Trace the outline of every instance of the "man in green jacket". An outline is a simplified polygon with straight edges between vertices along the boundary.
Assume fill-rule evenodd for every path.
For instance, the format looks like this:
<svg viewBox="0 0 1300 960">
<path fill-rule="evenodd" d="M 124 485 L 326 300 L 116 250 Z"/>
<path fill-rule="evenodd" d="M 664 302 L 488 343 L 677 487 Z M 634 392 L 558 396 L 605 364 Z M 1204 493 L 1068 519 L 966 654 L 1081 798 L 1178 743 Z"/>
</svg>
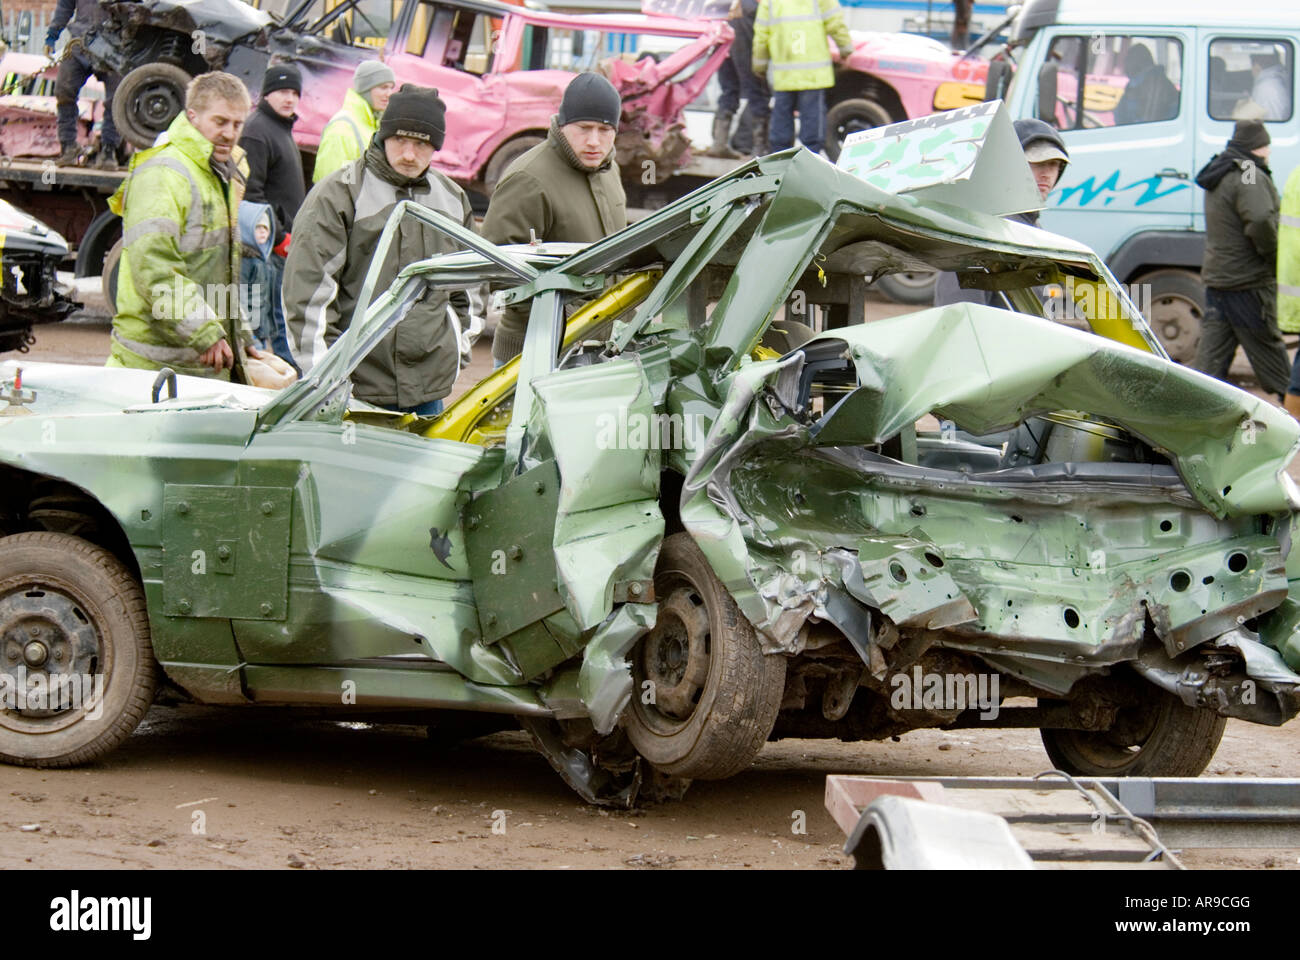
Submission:
<svg viewBox="0 0 1300 960">
<path fill-rule="evenodd" d="M 246 170 L 240 168 L 243 154 L 237 144 L 251 101 L 242 81 L 226 73 L 206 73 L 191 80 L 186 92 L 186 109 L 170 124 L 164 145 L 150 149 L 133 170 L 121 194 L 124 246 L 120 263 L 109 366 L 155 369 L 170 367 L 178 373 L 243 381 L 243 356 L 260 356 L 240 316 L 238 212 Z"/>
<path fill-rule="evenodd" d="M 411 199 L 474 230 L 474 218 L 467 196 L 458 185 L 429 166 L 434 153 L 444 143 L 446 106 L 433 90 L 407 84 L 394 94 L 363 157 L 326 177 L 310 191 L 295 220 L 295 231 L 286 263 L 282 295 L 290 346 L 305 376 L 350 324 L 381 233 L 396 203 Z M 356 398 L 389 409 L 429 416 L 438 413 L 458 374 L 460 346 L 448 313 L 449 304 L 465 312 L 481 310 L 480 296 L 434 291 L 414 305 L 351 374 Z M 408 218 L 402 223 L 385 260 L 374 293 L 383 292 L 407 264 L 458 249 L 456 243 L 433 228 Z"/>
<path fill-rule="evenodd" d="M 572 80 L 564 92 L 559 113 L 552 119 L 547 139 L 511 162 L 493 193 L 483 225 L 483 236 L 497 245 L 537 241 L 591 243 L 627 226 L 626 200 L 614 147 L 621 111 L 621 100 L 615 87 L 600 74 L 584 73 Z M 493 359 L 499 367 L 522 350 L 528 313 L 526 309 L 506 309 L 498 324 L 493 343 Z"/>
<path fill-rule="evenodd" d="M 1300 167 L 1296 167 L 1287 178 L 1281 200 L 1277 260 L 1278 322 L 1280 330 L 1287 333 L 1300 333 Z M 1300 350 L 1292 369 L 1285 402 L 1285 409 L 1300 420 Z"/>
<path fill-rule="evenodd" d="M 1205 190 L 1206 241 L 1202 267 L 1207 306 L 1194 368 L 1222 380 L 1227 380 L 1230 363 L 1239 343 L 1243 347 L 1262 388 L 1282 401 L 1287 390 L 1290 362 L 1278 328 L 1276 306 L 1276 261 L 1278 241 L 1279 198 L 1267 165 L 1270 137 L 1263 124 L 1256 120 L 1239 120 L 1225 150 L 1214 156 L 1198 174 L 1195 182 Z"/>
<path fill-rule="evenodd" d="M 834 38 L 843 59 L 852 54 L 852 40 L 836 0 L 760 0 L 755 26 L 751 66 L 758 77 L 767 75 L 770 62 L 773 99 L 770 126 L 770 147 L 775 152 L 794 145 L 794 112 L 799 111 L 799 141 L 816 155 L 821 152 L 825 135 L 825 89 L 833 86 L 834 78 L 828 38 Z"/>
<path fill-rule="evenodd" d="M 346 92 L 342 106 L 323 129 L 313 172 L 313 183 L 318 183 L 331 173 L 360 158 L 378 129 L 380 117 L 385 110 L 396 84 L 395 74 L 391 68 L 379 61 L 365 61 L 356 68 L 350 89 Z"/>
</svg>

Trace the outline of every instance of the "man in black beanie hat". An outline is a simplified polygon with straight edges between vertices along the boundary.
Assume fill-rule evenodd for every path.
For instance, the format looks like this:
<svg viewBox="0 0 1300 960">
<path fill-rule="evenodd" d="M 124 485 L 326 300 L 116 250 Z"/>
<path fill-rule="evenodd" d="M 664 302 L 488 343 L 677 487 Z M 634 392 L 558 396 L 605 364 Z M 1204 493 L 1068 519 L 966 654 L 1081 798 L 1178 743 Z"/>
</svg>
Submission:
<svg viewBox="0 0 1300 960">
<path fill-rule="evenodd" d="M 590 243 L 627 227 L 626 199 L 613 149 L 621 113 L 621 98 L 611 82 L 598 73 L 583 73 L 574 78 L 566 88 L 558 114 L 552 119 L 546 140 L 512 161 L 494 190 L 483 225 L 483 235 L 495 244 L 527 243 L 533 241 Z M 500 366 L 522 350 L 528 309 L 507 309 L 499 321 L 493 344 L 493 360 Z"/>
<path fill-rule="evenodd" d="M 286 252 L 295 217 L 306 193 L 301 157 L 292 133 L 302 86 L 301 74 L 293 64 L 279 64 L 269 67 L 264 76 L 259 102 L 246 123 L 240 143 L 246 154 L 249 167 L 244 200 L 269 204 L 275 213 L 276 235 L 272 240 L 273 252 L 269 259 L 269 293 L 275 327 L 271 346 L 275 353 L 288 362 L 294 362 L 285 340 L 285 323 L 281 299 L 281 290 Z"/>
<path fill-rule="evenodd" d="M 1206 288 L 1206 308 L 1194 368 L 1225 381 L 1238 344 L 1242 345 L 1263 390 L 1282 399 L 1287 391 L 1291 365 L 1276 320 L 1276 258 L 1280 200 L 1267 163 L 1271 139 L 1263 124 L 1256 120 L 1239 120 L 1224 151 L 1212 157 L 1195 179 L 1205 191 L 1206 240 L 1201 275 Z"/>
<path fill-rule="evenodd" d="M 329 174 L 312 188 L 298 216 L 296 235 L 289 251 L 283 290 L 290 345 L 304 374 L 320 361 L 328 347 L 348 328 L 374 253 L 390 213 L 399 201 L 412 200 L 474 229 L 474 217 L 464 190 L 429 164 L 444 141 L 446 108 L 435 90 L 407 84 L 391 96 L 380 126 L 362 157 Z M 389 409 L 425 416 L 437 415 L 458 374 L 461 345 L 459 328 L 483 313 L 480 293 L 434 291 L 416 304 L 351 374 L 356 398 Z M 413 262 L 458 249 L 454 242 L 431 227 L 408 219 L 397 232 L 376 285 L 376 296 L 390 285 L 402 268 Z"/>
</svg>

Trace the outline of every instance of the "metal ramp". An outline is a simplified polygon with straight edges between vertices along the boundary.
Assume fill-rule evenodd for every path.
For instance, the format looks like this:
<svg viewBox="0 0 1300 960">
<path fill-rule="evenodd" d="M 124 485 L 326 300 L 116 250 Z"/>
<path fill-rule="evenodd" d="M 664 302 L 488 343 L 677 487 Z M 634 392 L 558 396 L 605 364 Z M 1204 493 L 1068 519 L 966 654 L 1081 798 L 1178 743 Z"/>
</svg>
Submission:
<svg viewBox="0 0 1300 960">
<path fill-rule="evenodd" d="M 1036 869 L 1184 870 L 1175 850 L 1199 847 L 1300 847 L 1300 780 L 1187 778 L 1075 778 L 1056 770 L 1031 778 L 961 777 L 908 777 L 887 779 L 840 775 L 827 777 L 825 806 L 849 839 L 844 849 L 861 869 L 1016 868 L 1018 847 Z"/>
</svg>

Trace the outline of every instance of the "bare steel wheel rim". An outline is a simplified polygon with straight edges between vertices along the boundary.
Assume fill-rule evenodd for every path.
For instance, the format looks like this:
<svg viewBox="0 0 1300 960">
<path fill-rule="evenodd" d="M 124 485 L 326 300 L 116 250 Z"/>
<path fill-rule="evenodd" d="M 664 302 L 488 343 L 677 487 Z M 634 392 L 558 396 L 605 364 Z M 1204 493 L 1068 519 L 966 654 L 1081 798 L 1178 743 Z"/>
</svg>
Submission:
<svg viewBox="0 0 1300 960">
<path fill-rule="evenodd" d="M 634 657 L 633 671 L 637 694 L 633 698 L 634 708 L 645 725 L 657 733 L 668 736 L 685 728 L 694 717 L 709 677 L 712 642 L 709 615 L 702 598 L 690 586 L 677 586 L 661 604 L 655 628 L 640 644 Z M 641 694 L 647 690 L 653 694 L 649 698 Z"/>
<path fill-rule="evenodd" d="M 1140 706 L 1131 706 L 1120 710 L 1113 725 L 1105 731 L 1087 731 L 1077 730 L 1068 732 L 1075 750 L 1089 763 L 1097 767 L 1119 770 L 1128 766 L 1136 760 L 1152 737 L 1157 727 L 1161 711 L 1158 704 L 1144 704 Z"/>
<path fill-rule="evenodd" d="M 1170 293 L 1154 299 L 1151 309 L 1151 322 L 1161 340 L 1171 352 L 1189 353 L 1199 338 L 1203 316 L 1201 309 L 1194 301 L 1181 295 Z"/>
<path fill-rule="evenodd" d="M 111 651 L 106 650 L 95 624 L 94 607 L 68 585 L 30 582 L 15 587 L 11 584 L 0 588 L 0 686 L 0 728 L 20 734 L 49 734 L 68 728 L 102 706 L 104 678 L 112 672 Z"/>
</svg>

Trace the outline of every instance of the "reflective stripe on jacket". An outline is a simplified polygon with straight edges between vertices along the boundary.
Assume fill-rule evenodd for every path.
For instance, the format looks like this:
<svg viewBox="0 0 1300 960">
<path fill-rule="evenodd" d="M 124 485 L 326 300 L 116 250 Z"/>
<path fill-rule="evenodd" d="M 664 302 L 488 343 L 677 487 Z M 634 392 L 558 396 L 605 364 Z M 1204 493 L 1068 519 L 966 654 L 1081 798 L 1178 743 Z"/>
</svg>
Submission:
<svg viewBox="0 0 1300 960">
<path fill-rule="evenodd" d="M 1281 201 L 1277 256 L 1278 294 L 1278 322 L 1281 330 L 1291 333 L 1300 333 L 1300 166 L 1287 177 Z"/>
<path fill-rule="evenodd" d="M 134 167 L 122 190 L 123 242 L 116 296 L 116 307 L 108 365 L 152 369 L 168 366 L 183 374 L 231 379 L 231 370 L 216 371 L 200 363 L 200 354 L 225 338 L 236 355 L 236 380 L 240 370 L 242 324 L 240 308 L 238 208 L 243 194 L 242 151 L 235 146 L 229 169 L 234 175 L 228 183 L 211 167 L 212 144 L 180 113 L 167 130 L 167 144 L 149 150 Z"/>
<path fill-rule="evenodd" d="M 342 106 L 325 127 L 317 151 L 312 183 L 317 183 L 336 170 L 361 158 L 366 151 L 371 139 L 378 129 L 378 119 L 368 101 L 350 87 L 346 93 Z"/>
<path fill-rule="evenodd" d="M 852 53 L 852 41 L 837 0 L 760 0 L 755 24 L 752 57 L 752 71 L 760 76 L 766 75 L 770 61 L 772 71 L 770 81 L 774 91 L 794 91 L 832 87 L 834 80 L 828 37 L 834 39 L 843 58 Z"/>
</svg>

